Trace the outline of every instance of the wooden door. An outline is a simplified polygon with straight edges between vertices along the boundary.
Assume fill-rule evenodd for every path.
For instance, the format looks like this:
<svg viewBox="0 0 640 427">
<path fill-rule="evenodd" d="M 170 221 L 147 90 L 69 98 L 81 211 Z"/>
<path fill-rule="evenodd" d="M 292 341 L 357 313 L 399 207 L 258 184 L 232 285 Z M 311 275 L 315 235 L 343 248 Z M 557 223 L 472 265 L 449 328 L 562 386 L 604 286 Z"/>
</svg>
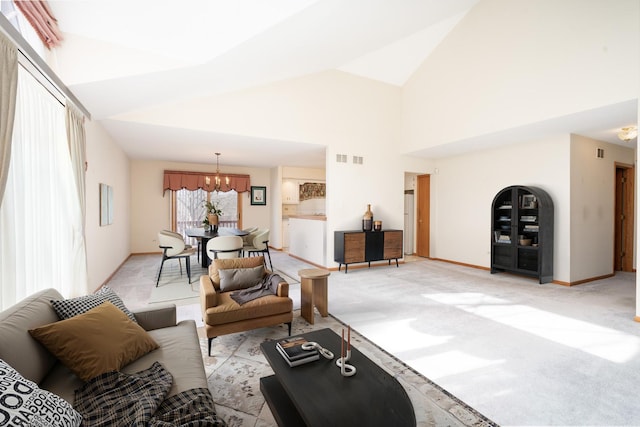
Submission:
<svg viewBox="0 0 640 427">
<path fill-rule="evenodd" d="M 430 175 L 419 175 L 417 182 L 417 204 L 416 227 L 416 254 L 421 257 L 430 257 Z"/>
<path fill-rule="evenodd" d="M 620 271 L 633 272 L 634 244 L 633 238 L 634 228 L 634 180 L 635 172 L 633 166 L 623 165 L 616 165 L 615 178 L 615 222 L 614 227 L 615 231 L 614 244 L 614 271 Z"/>
</svg>

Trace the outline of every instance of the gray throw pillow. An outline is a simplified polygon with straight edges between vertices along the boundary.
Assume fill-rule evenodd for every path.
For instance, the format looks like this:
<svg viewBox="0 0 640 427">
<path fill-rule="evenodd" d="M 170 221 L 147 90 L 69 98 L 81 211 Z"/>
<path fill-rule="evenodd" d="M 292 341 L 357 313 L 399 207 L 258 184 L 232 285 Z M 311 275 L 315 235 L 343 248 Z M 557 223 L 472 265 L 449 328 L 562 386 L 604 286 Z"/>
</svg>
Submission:
<svg viewBox="0 0 640 427">
<path fill-rule="evenodd" d="M 56 313 L 61 320 L 67 319 L 86 312 L 100 305 L 106 301 L 110 302 L 125 313 L 131 320 L 137 323 L 135 316 L 124 304 L 118 295 L 111 289 L 107 286 L 104 286 L 95 293 L 79 297 L 63 300 L 52 300 L 50 301 Z"/>
<path fill-rule="evenodd" d="M 264 274 L 264 266 L 262 265 L 252 268 L 225 269 L 219 270 L 220 284 L 220 290 L 223 292 L 249 288 L 259 283 Z"/>
</svg>

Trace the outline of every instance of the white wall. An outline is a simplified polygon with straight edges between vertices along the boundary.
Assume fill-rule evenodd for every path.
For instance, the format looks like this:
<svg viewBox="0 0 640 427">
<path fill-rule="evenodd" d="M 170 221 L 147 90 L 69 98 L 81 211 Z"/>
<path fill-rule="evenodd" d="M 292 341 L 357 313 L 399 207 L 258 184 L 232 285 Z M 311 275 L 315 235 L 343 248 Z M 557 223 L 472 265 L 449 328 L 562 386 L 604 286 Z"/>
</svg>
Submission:
<svg viewBox="0 0 640 427">
<path fill-rule="evenodd" d="M 127 258 L 130 253 L 130 217 L 131 213 L 129 161 L 122 149 L 118 146 L 98 123 L 86 120 L 85 126 L 87 142 L 86 146 L 88 167 L 86 174 L 86 238 L 89 292 L 93 291 L 105 282 Z M 105 226 L 100 226 L 99 218 L 99 183 L 107 184 L 113 187 L 114 193 L 114 215 L 113 224 Z"/>
<path fill-rule="evenodd" d="M 218 132 L 320 144 L 327 146 L 326 158 L 327 210 L 328 259 L 333 260 L 333 230 L 361 228 L 361 219 L 368 203 L 372 204 L 376 218 L 382 220 L 385 228 L 403 228 L 403 183 L 405 171 L 423 172 L 426 161 L 406 158 L 398 151 L 400 115 L 400 88 L 338 71 L 327 71 L 316 74 L 244 91 L 199 100 L 181 104 L 183 114 L 178 117 L 160 107 L 121 116 L 125 121 L 129 116 L 149 123 L 166 124 L 189 128 L 197 124 L 195 118 L 206 116 L 207 130 Z M 350 162 L 354 155 L 364 157 L 364 165 L 336 164 L 336 153 L 347 154 Z M 273 230 L 278 226 L 271 220 Z M 148 228 L 157 228 L 157 223 Z M 147 229 L 147 240 L 151 234 Z M 137 225 L 142 220 L 134 220 Z M 154 246 L 146 243 L 147 248 Z"/>
<path fill-rule="evenodd" d="M 215 164 L 200 164 L 159 161 L 131 160 L 131 253 L 153 253 L 160 252 L 157 241 L 157 234 L 160 230 L 170 228 L 170 201 L 169 192 L 162 194 L 164 170 L 198 171 L 215 173 Z M 251 186 L 267 186 L 267 206 L 250 206 L 249 192 L 242 193 L 243 227 L 254 226 L 262 228 L 269 228 L 271 223 L 271 214 L 270 207 L 273 203 L 269 189 L 272 183 L 271 176 L 272 170 L 265 168 L 253 168 L 226 166 L 222 166 L 220 171 L 229 173 L 250 174 Z"/>
<path fill-rule="evenodd" d="M 533 1 L 483 0 L 476 4 L 426 60 L 405 86 L 403 94 L 403 151 L 411 151 L 496 132 L 621 102 L 638 97 L 640 11 L 640 3 L 636 0 L 539 0 Z"/>
<path fill-rule="evenodd" d="M 548 192 L 554 203 L 555 232 L 554 245 L 554 280 L 568 281 L 570 277 L 569 241 L 570 219 L 569 176 L 570 148 L 568 135 L 544 140 L 515 144 L 498 149 L 486 150 L 438 160 L 436 164 L 439 173 L 431 175 L 432 197 L 431 235 L 432 239 L 431 257 L 490 268 L 491 220 L 491 203 L 496 194 L 504 188 L 513 185 L 527 185 L 539 187 Z"/>
<path fill-rule="evenodd" d="M 570 278 L 571 282 L 613 274 L 614 244 L 615 186 L 615 162 L 633 166 L 635 159 L 635 150 L 615 144 L 610 144 L 577 135 L 571 135 L 571 214 L 570 233 L 571 237 Z M 603 148 L 606 156 L 602 159 L 596 157 L 596 148 Z"/>
</svg>

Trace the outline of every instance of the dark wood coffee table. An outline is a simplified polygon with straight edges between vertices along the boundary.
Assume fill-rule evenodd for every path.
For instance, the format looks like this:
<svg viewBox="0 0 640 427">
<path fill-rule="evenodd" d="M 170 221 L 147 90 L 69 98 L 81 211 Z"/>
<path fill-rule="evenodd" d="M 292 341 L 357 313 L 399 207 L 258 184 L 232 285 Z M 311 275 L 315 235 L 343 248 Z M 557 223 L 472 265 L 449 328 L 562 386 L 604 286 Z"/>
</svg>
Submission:
<svg viewBox="0 0 640 427">
<path fill-rule="evenodd" d="M 406 392 L 397 380 L 361 353 L 353 345 L 350 363 L 357 368 L 357 373 L 351 377 L 343 377 L 334 361 L 340 356 L 341 337 L 328 328 L 303 334 L 308 341 L 314 341 L 333 352 L 335 357 L 332 361 L 322 357 L 317 361 L 291 368 L 284 360 L 275 347 L 275 341 L 268 341 L 261 344 L 261 349 L 276 375 L 260 378 L 260 388 L 279 426 L 416 426 L 414 409 Z"/>
</svg>

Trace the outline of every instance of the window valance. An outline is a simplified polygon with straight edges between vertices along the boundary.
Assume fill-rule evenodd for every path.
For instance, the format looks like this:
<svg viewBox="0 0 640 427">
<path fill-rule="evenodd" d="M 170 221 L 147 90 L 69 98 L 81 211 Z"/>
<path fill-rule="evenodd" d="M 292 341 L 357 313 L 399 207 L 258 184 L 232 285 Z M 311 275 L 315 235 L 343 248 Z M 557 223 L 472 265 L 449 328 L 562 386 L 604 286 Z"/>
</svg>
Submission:
<svg viewBox="0 0 640 427">
<path fill-rule="evenodd" d="M 176 191 L 182 189 L 194 191 L 201 188 L 205 191 L 214 191 L 216 172 L 202 172 L 174 171 L 164 170 L 164 176 L 163 193 L 167 190 L 171 190 Z M 221 188 L 220 191 L 224 192 L 234 190 L 239 193 L 250 191 L 250 175 L 240 174 L 226 174 L 220 173 Z M 226 178 L 229 178 L 229 185 L 226 184 Z"/>
</svg>

